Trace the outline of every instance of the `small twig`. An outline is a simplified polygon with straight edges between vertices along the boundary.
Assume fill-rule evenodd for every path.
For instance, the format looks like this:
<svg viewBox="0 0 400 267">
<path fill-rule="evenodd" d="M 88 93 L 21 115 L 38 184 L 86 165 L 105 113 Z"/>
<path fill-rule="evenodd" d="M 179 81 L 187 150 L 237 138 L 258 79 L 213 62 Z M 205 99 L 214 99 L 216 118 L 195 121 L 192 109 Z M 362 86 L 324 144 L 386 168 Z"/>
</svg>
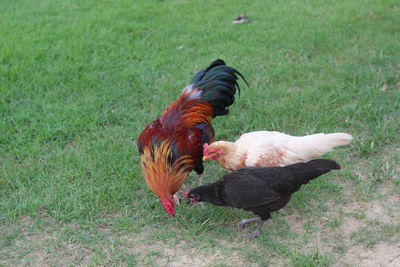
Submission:
<svg viewBox="0 0 400 267">
<path fill-rule="evenodd" d="M 395 259 L 400 257 L 400 254 L 391 259 L 388 263 L 392 263 Z"/>
</svg>

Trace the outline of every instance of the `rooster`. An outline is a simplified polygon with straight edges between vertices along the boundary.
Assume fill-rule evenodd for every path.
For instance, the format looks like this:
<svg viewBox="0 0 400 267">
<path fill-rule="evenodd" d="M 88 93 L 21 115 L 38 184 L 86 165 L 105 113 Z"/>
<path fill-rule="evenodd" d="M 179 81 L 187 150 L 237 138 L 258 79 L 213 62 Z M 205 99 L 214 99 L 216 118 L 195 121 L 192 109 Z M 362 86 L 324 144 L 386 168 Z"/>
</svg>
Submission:
<svg viewBox="0 0 400 267">
<path fill-rule="evenodd" d="M 222 167 L 231 170 L 252 166 L 257 167 L 267 167 L 284 166 L 300 162 L 306 162 L 312 159 L 323 155 L 331 151 L 334 147 L 348 145 L 353 139 L 351 135 L 344 133 L 321 134 L 321 133 L 299 137 L 300 136 L 293 136 L 274 131 L 256 131 L 244 134 L 235 142 L 219 141 L 209 144 L 204 144 L 203 160 L 217 160 Z"/>
<path fill-rule="evenodd" d="M 214 117 L 228 114 L 227 107 L 233 104 L 235 92 L 240 90 L 237 80 L 240 76 L 247 83 L 243 76 L 235 69 L 225 65 L 224 60 L 218 59 L 210 64 L 206 69 L 198 72 L 193 78 L 190 83 L 183 91 L 179 98 L 166 109 L 159 118 L 150 123 L 143 131 L 138 138 L 137 144 L 141 159 L 141 165 L 147 185 L 153 193 L 157 195 L 166 212 L 175 217 L 174 196 L 178 191 L 191 171 L 194 170 L 199 176 L 199 184 L 202 184 L 202 176 L 204 169 L 202 160 L 203 154 L 203 144 L 214 141 L 214 131 L 210 122 Z"/>
<path fill-rule="evenodd" d="M 239 208 L 250 211 L 259 216 L 255 218 L 247 219 L 242 220 L 239 224 L 239 228 L 243 228 L 245 224 L 254 221 L 259 222 L 256 230 L 244 235 L 250 237 L 255 237 L 259 235 L 260 231 L 266 220 L 270 218 L 270 212 L 276 211 L 284 207 L 289 201 L 292 194 L 299 190 L 302 185 L 334 169 L 339 170 L 340 166 L 335 161 L 322 159 L 318 159 L 305 163 L 299 163 L 290 165 L 283 167 L 248 167 L 229 173 L 214 183 L 195 188 L 185 193 L 188 200 L 194 204 L 201 202 L 208 202 L 217 206 L 226 206 Z"/>
</svg>

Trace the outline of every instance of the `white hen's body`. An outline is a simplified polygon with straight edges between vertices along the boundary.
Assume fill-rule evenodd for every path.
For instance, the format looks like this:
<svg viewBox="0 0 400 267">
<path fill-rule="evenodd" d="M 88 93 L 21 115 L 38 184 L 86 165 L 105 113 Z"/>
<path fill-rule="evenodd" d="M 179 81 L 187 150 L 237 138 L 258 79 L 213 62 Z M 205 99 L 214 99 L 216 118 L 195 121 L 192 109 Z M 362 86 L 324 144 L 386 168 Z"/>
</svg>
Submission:
<svg viewBox="0 0 400 267">
<path fill-rule="evenodd" d="M 351 135 L 344 133 L 338 133 L 326 134 L 320 133 L 301 137 L 288 135 L 283 133 L 272 131 L 254 131 L 256 132 L 245 133 L 234 143 L 223 141 L 214 142 L 211 146 L 221 147 L 225 151 L 225 155 L 218 159 L 218 160 L 223 167 L 232 170 L 236 170 L 240 168 L 252 166 L 263 167 L 284 166 L 300 162 L 307 162 L 314 158 L 321 156 L 330 151 L 335 147 L 349 144 L 352 139 Z"/>
</svg>

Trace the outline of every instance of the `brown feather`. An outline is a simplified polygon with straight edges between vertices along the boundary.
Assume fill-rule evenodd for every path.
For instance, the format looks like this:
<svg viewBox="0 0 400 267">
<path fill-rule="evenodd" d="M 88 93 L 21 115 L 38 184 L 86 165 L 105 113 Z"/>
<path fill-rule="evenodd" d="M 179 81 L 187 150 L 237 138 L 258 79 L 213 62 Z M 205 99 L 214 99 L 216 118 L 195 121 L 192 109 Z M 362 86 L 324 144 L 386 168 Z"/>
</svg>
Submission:
<svg viewBox="0 0 400 267">
<path fill-rule="evenodd" d="M 193 160 L 188 156 L 183 156 L 174 161 L 171 166 L 169 159 L 172 153 L 170 144 L 168 141 L 164 141 L 160 146 L 149 147 L 145 147 L 142 155 L 141 156 L 141 167 L 143 171 L 147 185 L 160 199 L 167 198 L 176 193 L 182 185 L 193 167 Z"/>
</svg>

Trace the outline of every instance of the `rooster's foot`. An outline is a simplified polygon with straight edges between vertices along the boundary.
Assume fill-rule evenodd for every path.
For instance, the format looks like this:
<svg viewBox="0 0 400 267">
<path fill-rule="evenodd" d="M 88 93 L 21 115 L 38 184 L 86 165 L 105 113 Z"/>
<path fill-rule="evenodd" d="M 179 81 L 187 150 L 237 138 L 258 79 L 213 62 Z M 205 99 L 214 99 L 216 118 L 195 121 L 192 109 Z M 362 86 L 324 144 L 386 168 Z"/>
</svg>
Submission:
<svg viewBox="0 0 400 267">
<path fill-rule="evenodd" d="M 180 206 L 180 198 L 181 198 L 178 193 L 176 193 L 173 195 L 174 203 L 179 206 Z"/>
<path fill-rule="evenodd" d="M 203 174 L 199 174 L 201 175 L 198 175 L 198 186 L 201 186 L 203 183 Z"/>
</svg>

